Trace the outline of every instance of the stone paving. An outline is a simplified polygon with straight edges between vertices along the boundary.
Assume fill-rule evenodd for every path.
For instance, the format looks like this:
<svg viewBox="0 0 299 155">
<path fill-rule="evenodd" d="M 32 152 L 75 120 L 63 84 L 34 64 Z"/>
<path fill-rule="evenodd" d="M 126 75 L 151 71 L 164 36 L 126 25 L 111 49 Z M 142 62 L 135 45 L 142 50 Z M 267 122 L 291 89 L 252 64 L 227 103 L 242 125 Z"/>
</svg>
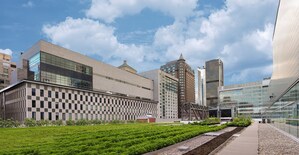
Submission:
<svg viewBox="0 0 299 155">
<path fill-rule="evenodd" d="M 279 131 L 268 124 L 259 124 L 259 132 L 258 130 L 259 138 L 259 154 L 262 155 L 298 155 L 299 153 L 299 143 L 295 141 L 289 137 L 280 132 Z"/>
</svg>

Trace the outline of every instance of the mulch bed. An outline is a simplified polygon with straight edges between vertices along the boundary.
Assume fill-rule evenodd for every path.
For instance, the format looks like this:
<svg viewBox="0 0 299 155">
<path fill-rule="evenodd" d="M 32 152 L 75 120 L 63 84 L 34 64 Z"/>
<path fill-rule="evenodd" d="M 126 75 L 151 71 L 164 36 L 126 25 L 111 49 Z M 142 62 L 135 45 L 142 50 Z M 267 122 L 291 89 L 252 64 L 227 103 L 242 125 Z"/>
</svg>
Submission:
<svg viewBox="0 0 299 155">
<path fill-rule="evenodd" d="M 230 132 L 227 132 L 218 136 L 210 141 L 190 151 L 184 154 L 185 155 L 207 155 L 213 151 L 222 144 L 233 135 L 241 131 L 244 127 L 237 127 L 237 128 Z"/>
</svg>

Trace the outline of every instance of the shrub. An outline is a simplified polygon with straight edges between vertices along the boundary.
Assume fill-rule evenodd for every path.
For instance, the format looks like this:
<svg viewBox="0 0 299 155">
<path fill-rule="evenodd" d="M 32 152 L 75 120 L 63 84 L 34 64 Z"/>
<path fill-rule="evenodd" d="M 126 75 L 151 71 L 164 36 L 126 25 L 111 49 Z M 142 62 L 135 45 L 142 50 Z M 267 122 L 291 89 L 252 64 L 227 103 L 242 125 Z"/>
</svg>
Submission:
<svg viewBox="0 0 299 155">
<path fill-rule="evenodd" d="M 219 124 L 220 123 L 220 119 L 219 118 L 211 117 L 209 118 L 208 118 L 204 120 L 201 122 L 195 122 L 191 124 L 193 125 L 210 125 Z"/>
<path fill-rule="evenodd" d="M 66 123 L 67 126 L 72 126 L 76 124 L 76 122 L 72 120 L 67 120 Z"/>
<path fill-rule="evenodd" d="M 62 126 L 63 124 L 62 120 L 55 120 L 57 121 L 52 121 L 51 124 L 54 125 L 58 126 Z"/>
<path fill-rule="evenodd" d="M 24 122 L 24 125 L 28 127 L 32 127 L 37 126 L 37 124 L 36 120 L 32 119 L 26 118 Z"/>
<path fill-rule="evenodd" d="M 79 119 L 81 120 L 76 121 L 75 125 L 81 126 L 84 125 L 88 125 L 89 123 L 89 121 L 84 119 Z"/>
<path fill-rule="evenodd" d="M 230 122 L 226 125 L 230 126 L 241 127 L 246 127 L 250 125 L 251 123 L 251 118 L 249 117 L 235 117 L 232 122 Z"/>
<path fill-rule="evenodd" d="M 16 120 L 10 119 L 4 120 L 0 119 L 0 128 L 9 128 L 16 127 L 20 126 L 20 123 Z"/>
</svg>

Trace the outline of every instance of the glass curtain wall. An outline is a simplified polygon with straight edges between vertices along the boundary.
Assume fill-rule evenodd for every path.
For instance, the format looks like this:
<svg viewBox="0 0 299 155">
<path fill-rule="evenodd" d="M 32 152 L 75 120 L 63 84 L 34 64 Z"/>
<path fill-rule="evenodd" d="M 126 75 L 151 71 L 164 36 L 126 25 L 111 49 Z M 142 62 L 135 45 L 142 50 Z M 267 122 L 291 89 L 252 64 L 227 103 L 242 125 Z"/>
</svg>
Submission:
<svg viewBox="0 0 299 155">
<path fill-rule="evenodd" d="M 34 76 L 28 79 L 39 81 L 56 84 L 74 87 L 82 89 L 92 89 L 92 67 L 81 64 L 73 61 L 56 56 L 48 53 L 43 52 L 39 52 L 31 58 L 29 60 L 29 65 L 30 75 Z"/>
<path fill-rule="evenodd" d="M 276 127 L 297 137 L 299 137 L 299 126 L 298 128 L 299 122 L 299 114 L 298 116 L 299 110 L 299 85 L 298 81 L 296 85 L 295 85 L 284 95 L 276 102 L 266 110 L 266 117 L 270 118 L 272 124 Z"/>
</svg>

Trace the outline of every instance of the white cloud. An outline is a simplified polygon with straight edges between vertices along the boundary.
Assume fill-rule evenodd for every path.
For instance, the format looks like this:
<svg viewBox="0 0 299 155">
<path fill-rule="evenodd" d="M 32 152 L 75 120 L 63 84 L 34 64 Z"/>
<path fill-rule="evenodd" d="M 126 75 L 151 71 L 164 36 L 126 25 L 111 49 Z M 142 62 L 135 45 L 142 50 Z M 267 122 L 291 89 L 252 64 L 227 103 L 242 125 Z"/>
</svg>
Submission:
<svg viewBox="0 0 299 155">
<path fill-rule="evenodd" d="M 126 59 L 134 65 L 137 66 L 144 61 L 148 61 L 153 59 L 154 55 L 149 53 L 144 52 L 148 50 L 147 47 L 141 46 L 137 46 L 133 44 L 128 45 L 119 43 L 117 39 L 114 35 L 114 28 L 93 20 L 84 18 L 80 19 L 74 19 L 69 16 L 66 20 L 56 25 L 46 25 L 43 27 L 43 31 L 47 37 L 51 39 L 54 44 L 58 44 L 62 46 L 82 53 L 88 55 L 96 55 L 101 57 L 103 61 L 105 61 L 115 65 L 120 65 L 122 60 Z"/>
<path fill-rule="evenodd" d="M 160 11 L 173 17 L 177 19 L 183 19 L 188 16 L 192 15 L 193 10 L 194 8 L 195 10 L 197 1 L 195 0 L 183 0 L 185 1 L 177 0 L 162 0 L 164 1 L 156 0 L 124 0 L 126 1 L 120 0 L 92 0 L 92 2 L 91 6 L 86 12 L 87 17 L 104 20 L 105 22 L 109 23 L 113 22 L 116 18 L 121 17 L 127 15 L 131 15 L 136 14 L 140 12 L 145 8 L 151 8 L 149 9 Z"/>
<path fill-rule="evenodd" d="M 178 58 L 181 52 L 187 61 L 193 68 L 204 65 L 204 62 L 210 59 L 219 58 L 223 60 L 225 68 L 225 73 L 231 76 L 227 80 L 233 83 L 239 81 L 245 82 L 250 72 L 258 74 L 259 76 L 268 76 L 272 73 L 269 67 L 272 63 L 272 37 L 273 27 L 277 6 L 277 1 L 271 0 L 253 0 L 249 1 L 237 0 L 227 0 L 222 8 L 214 11 L 207 17 L 203 16 L 200 10 L 195 10 L 198 1 L 192 0 L 183 1 L 173 0 L 162 1 L 154 0 L 130 0 L 126 1 L 110 0 L 93 0 L 90 9 L 86 11 L 87 18 L 75 19 L 69 17 L 64 21 L 55 25 L 45 25 L 42 30 L 52 42 L 85 54 L 90 55 L 94 54 L 99 56 L 106 62 L 115 65 L 120 65 L 123 59 L 127 59 L 132 66 L 141 71 L 158 68 L 166 62 Z M 157 29 L 154 36 L 153 44 L 145 45 L 125 44 L 118 41 L 118 37 L 115 33 L 115 27 L 110 26 L 109 22 L 113 22 L 116 18 L 139 13 L 143 8 L 147 8 L 167 14 L 175 19 L 171 25 L 163 26 Z M 259 73 L 266 68 L 267 72 Z M 106 24 L 99 21 L 98 19 L 105 21 Z"/>
<path fill-rule="evenodd" d="M 0 49 L 0 53 L 3 53 L 11 56 L 13 53 L 14 52 L 10 49 Z"/>
<path fill-rule="evenodd" d="M 34 7 L 34 3 L 31 1 L 27 1 L 27 3 L 22 4 L 22 7 L 30 8 Z"/>
</svg>

